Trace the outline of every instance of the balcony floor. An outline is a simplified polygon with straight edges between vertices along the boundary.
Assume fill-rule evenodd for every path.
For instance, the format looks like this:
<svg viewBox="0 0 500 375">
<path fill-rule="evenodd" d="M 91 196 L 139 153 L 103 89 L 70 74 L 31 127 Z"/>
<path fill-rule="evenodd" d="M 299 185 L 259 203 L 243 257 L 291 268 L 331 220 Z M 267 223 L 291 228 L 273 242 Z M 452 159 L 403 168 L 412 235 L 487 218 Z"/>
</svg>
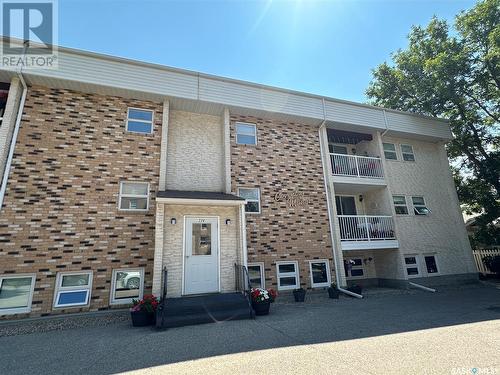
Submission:
<svg viewBox="0 0 500 375">
<path fill-rule="evenodd" d="M 335 193 L 354 193 L 356 194 L 383 188 L 387 186 L 385 179 L 374 178 L 358 177 L 343 176 L 333 175 L 332 178 L 333 184 L 334 182 Z"/>
<path fill-rule="evenodd" d="M 371 241 L 341 241 L 341 247 L 343 251 L 348 250 L 361 250 L 382 249 L 395 249 L 399 248 L 399 240 L 373 240 Z"/>
</svg>

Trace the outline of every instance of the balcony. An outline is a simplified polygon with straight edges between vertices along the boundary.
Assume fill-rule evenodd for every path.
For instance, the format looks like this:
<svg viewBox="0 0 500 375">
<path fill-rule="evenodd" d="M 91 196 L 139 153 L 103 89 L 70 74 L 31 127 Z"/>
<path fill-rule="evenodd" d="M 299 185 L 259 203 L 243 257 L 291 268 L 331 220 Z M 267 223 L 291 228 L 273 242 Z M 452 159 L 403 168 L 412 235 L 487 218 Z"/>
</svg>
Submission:
<svg viewBox="0 0 500 375">
<path fill-rule="evenodd" d="M 386 185 L 382 163 L 381 159 L 377 157 L 351 155 L 334 153 L 330 153 L 333 178 L 333 182 L 339 186 L 342 190 L 351 190 L 353 185 L 357 185 L 360 192 L 366 189 L 382 187 Z"/>
<path fill-rule="evenodd" d="M 338 215 L 341 242 L 342 250 L 382 249 L 398 248 L 399 244 L 396 238 L 393 216 L 352 215 Z"/>
</svg>

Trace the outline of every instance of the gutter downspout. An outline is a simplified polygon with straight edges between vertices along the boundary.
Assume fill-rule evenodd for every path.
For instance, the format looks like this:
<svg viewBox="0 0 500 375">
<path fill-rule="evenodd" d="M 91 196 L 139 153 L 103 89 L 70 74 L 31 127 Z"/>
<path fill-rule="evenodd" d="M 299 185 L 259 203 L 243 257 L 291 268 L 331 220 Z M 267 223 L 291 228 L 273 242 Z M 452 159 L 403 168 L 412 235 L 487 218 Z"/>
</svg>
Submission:
<svg viewBox="0 0 500 375">
<path fill-rule="evenodd" d="M 430 292 L 436 292 L 436 289 L 430 288 L 416 283 L 410 282 L 409 281 L 409 285 L 415 287 L 415 288 Z"/>
<path fill-rule="evenodd" d="M 386 129 L 382 132 L 381 137 L 382 138 L 387 133 L 389 129 L 388 128 L 388 122 L 387 118 L 386 111 L 387 110 L 383 109 L 383 114 L 385 126 Z"/>
<path fill-rule="evenodd" d="M 22 93 L 19 106 L 15 124 L 8 155 L 4 171 L 0 193 L 0 213 L 2 208 L 9 174 L 13 158 L 14 151 L 17 140 L 17 137 L 19 132 L 20 124 L 23 112 L 28 89 L 26 83 L 22 74 L 22 65 L 17 73 L 17 74 L 23 87 L 23 93 Z M 25 41 L 23 56 L 26 52 L 27 44 Z"/>
<path fill-rule="evenodd" d="M 363 296 L 352 292 L 340 287 L 339 270 L 339 263 L 336 251 L 335 250 L 335 242 L 333 236 L 334 231 L 334 227 L 332 222 L 333 218 L 333 214 L 331 211 L 331 204 L 330 191 L 328 188 L 328 184 L 327 179 L 329 178 L 328 174 L 329 172 L 324 164 L 325 164 L 324 155 L 324 147 L 322 134 L 321 130 L 326 125 L 324 120 L 319 127 L 319 132 L 320 148 L 321 158 L 323 166 L 324 182 L 324 187 L 326 195 L 327 201 L 327 208 L 329 220 L 329 224 L 331 235 L 333 259 L 334 259 L 335 275 L 337 287 L 337 290 L 345 294 L 358 298 L 363 298 Z"/>
</svg>

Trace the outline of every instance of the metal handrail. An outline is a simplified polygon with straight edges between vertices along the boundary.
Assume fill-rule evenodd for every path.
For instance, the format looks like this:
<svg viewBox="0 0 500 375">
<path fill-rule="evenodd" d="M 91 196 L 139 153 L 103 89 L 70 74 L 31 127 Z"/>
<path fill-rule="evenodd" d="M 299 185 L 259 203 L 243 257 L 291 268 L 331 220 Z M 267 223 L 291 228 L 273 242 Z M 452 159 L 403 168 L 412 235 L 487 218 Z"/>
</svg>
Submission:
<svg viewBox="0 0 500 375">
<path fill-rule="evenodd" d="M 162 295 L 156 316 L 156 328 L 159 329 L 164 327 L 165 312 L 166 304 L 167 290 L 168 272 L 166 267 L 164 267 L 163 270 L 163 284 Z"/>
<path fill-rule="evenodd" d="M 251 291 L 252 287 L 247 267 L 243 265 L 235 264 L 235 270 L 236 276 L 235 274 L 236 290 L 241 291 L 246 297 L 250 313 L 251 318 L 254 318 L 254 312 L 252 306 L 251 295 Z M 246 287 L 241 284 L 245 283 Z"/>
</svg>

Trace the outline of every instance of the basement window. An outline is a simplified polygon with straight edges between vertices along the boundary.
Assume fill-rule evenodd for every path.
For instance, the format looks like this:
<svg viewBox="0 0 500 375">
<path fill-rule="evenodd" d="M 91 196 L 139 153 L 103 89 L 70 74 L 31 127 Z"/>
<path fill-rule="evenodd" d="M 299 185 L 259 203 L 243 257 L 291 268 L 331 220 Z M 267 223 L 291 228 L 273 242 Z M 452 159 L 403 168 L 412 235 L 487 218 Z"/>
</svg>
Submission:
<svg viewBox="0 0 500 375">
<path fill-rule="evenodd" d="M 330 284 L 330 276 L 328 260 L 315 260 L 309 262 L 310 267 L 311 281 L 311 285 L 314 289 L 314 287 L 328 287 Z"/>
<path fill-rule="evenodd" d="M 404 257 L 405 265 L 406 272 L 408 276 L 409 277 L 418 277 L 420 274 L 418 262 L 418 256 L 416 255 L 409 255 Z"/>
<path fill-rule="evenodd" d="M 430 274 L 438 274 L 438 269 L 435 255 L 424 255 L 424 259 L 426 267 L 427 273 Z"/>
<path fill-rule="evenodd" d="M 364 272 L 363 259 L 359 258 L 352 258 L 350 259 L 346 259 L 344 262 L 345 271 L 346 277 L 359 278 L 363 278 L 364 276 Z"/>
<path fill-rule="evenodd" d="M 395 144 L 389 143 L 383 143 L 383 147 L 385 158 L 389 160 L 397 160 L 397 157 L 396 148 Z"/>
<path fill-rule="evenodd" d="M 152 134 L 153 130 L 153 124 L 154 112 L 151 110 L 146 110 L 134 108 L 128 108 L 126 130 L 129 132 L 147 134 Z"/>
<path fill-rule="evenodd" d="M 149 202 L 149 183 L 143 182 L 120 182 L 119 203 L 119 209 L 127 211 L 147 211 Z"/>
<path fill-rule="evenodd" d="M 0 275 L 0 315 L 27 313 L 31 311 L 31 307 L 36 275 L 33 274 L 25 275 Z"/>
<path fill-rule="evenodd" d="M 255 288 L 265 288 L 264 275 L 264 264 L 262 263 L 255 263 L 251 264 L 248 264 L 248 270 L 250 282 L 252 287 Z"/>
<path fill-rule="evenodd" d="M 92 271 L 86 272 L 57 273 L 56 288 L 54 302 L 54 307 L 57 308 L 72 307 L 87 306 L 90 300 L 92 280 Z"/>
<path fill-rule="evenodd" d="M 401 215 L 408 215 L 408 209 L 406 201 L 406 197 L 402 195 L 394 195 L 393 197 L 393 201 L 395 209 L 396 214 Z"/>
<path fill-rule="evenodd" d="M 427 215 L 431 212 L 430 211 L 426 206 L 424 199 L 422 196 L 413 196 L 412 199 L 413 206 L 415 215 Z"/>
<path fill-rule="evenodd" d="M 295 261 L 291 262 L 277 262 L 276 265 L 277 269 L 277 273 L 278 289 L 281 290 L 287 290 L 296 289 L 300 287 L 298 267 L 298 263 Z"/>
<path fill-rule="evenodd" d="M 257 145 L 256 124 L 238 122 L 235 124 L 236 128 L 236 143 L 244 145 Z"/>
<path fill-rule="evenodd" d="M 135 269 L 113 269 L 112 280 L 111 304 L 131 304 L 133 299 L 143 299 L 144 271 L 144 269 L 140 268 Z"/>
</svg>

